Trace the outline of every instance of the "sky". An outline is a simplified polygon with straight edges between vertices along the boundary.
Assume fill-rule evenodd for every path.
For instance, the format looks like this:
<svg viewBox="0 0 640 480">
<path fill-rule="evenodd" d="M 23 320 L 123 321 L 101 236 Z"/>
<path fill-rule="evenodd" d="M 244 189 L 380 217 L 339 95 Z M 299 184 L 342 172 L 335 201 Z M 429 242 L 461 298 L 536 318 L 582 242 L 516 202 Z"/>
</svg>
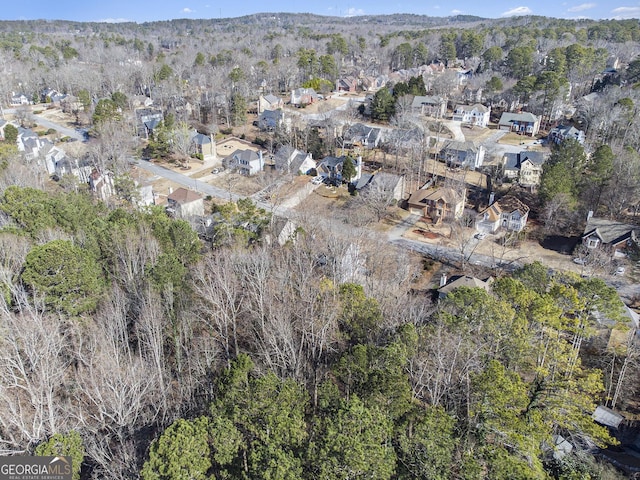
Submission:
<svg viewBox="0 0 640 480">
<path fill-rule="evenodd" d="M 522 15 L 537 15 L 571 19 L 585 18 L 594 19 L 615 19 L 640 18 L 640 1 L 617 0 L 586 2 L 582 1 L 534 0 L 529 1 L 473 0 L 439 0 L 435 1 L 413 0 L 356 0 L 352 3 L 330 2 L 315 0 L 304 2 L 297 0 L 235 0 L 97 0 L 29 0 L 23 1 L 5 1 L 0 13 L 0 20 L 26 20 L 35 19 L 110 22 L 130 21 L 139 23 L 180 18 L 201 19 L 240 17 L 254 13 L 277 12 L 306 13 L 335 16 L 377 15 L 399 13 L 408 13 L 441 17 L 462 14 L 474 15 L 489 18 L 498 18 Z"/>
</svg>

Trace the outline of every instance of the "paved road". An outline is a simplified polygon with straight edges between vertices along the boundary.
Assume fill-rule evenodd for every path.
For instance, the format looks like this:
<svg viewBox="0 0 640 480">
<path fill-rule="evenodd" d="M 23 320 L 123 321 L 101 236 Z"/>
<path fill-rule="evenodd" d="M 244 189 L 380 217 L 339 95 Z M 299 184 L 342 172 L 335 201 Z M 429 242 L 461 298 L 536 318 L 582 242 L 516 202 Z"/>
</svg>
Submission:
<svg viewBox="0 0 640 480">
<path fill-rule="evenodd" d="M 67 136 L 75 139 L 79 141 L 86 141 L 85 135 L 81 132 L 74 129 L 68 128 L 53 122 L 39 115 L 32 115 L 36 123 L 48 129 L 54 129 L 64 136 Z M 14 115 L 16 113 L 16 109 L 3 109 L 4 114 L 10 114 Z"/>
<path fill-rule="evenodd" d="M 162 166 L 143 160 L 136 160 L 132 159 L 132 162 L 139 168 L 158 176 L 166 179 L 202 194 L 207 195 L 228 201 L 236 201 L 243 198 L 250 198 L 250 197 L 239 195 L 229 191 L 206 183 Z M 275 207 L 268 203 L 263 201 L 254 201 L 257 206 L 268 211 L 273 211 L 276 207 L 279 215 L 287 215 L 288 210 L 280 206 Z"/>
</svg>

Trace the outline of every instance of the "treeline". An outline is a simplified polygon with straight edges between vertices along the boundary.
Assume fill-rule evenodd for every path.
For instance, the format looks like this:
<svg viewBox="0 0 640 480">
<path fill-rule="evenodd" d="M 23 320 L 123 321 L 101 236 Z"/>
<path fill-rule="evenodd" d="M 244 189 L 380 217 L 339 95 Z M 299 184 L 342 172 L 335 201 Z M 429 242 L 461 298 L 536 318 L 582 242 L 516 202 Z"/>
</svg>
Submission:
<svg viewBox="0 0 640 480">
<path fill-rule="evenodd" d="M 606 351 L 595 342 L 603 318 L 623 324 L 622 305 L 614 290 L 598 280 L 550 272 L 538 263 L 495 282 L 491 291 L 461 288 L 437 303 L 408 293 L 416 271 L 403 252 L 380 248 L 379 240 L 354 231 L 343 237 L 312 222 L 303 222 L 295 241 L 280 247 L 267 243 L 268 222 L 259 236 L 241 234 L 240 229 L 264 213 L 240 204 L 235 215 L 226 214 L 225 242 L 211 251 L 204 250 L 188 223 L 166 217 L 160 209 L 142 213 L 122 209 L 110 210 L 79 193 L 47 195 L 37 189 L 9 187 L 0 196 L 0 280 L 3 292 L 0 311 L 0 447 L 4 454 L 43 452 L 74 455 L 83 478 L 390 478 L 514 479 L 521 478 L 620 478 L 586 454 L 587 445 L 605 446 L 614 440 L 590 418 L 597 403 L 611 404 L 612 391 L 622 392 L 616 400 L 622 406 L 633 394 L 634 364 L 623 365 L 624 353 Z M 551 456 L 555 434 L 569 440 L 576 450 L 559 461 Z M 597 367 L 607 365 L 606 377 Z"/>
</svg>

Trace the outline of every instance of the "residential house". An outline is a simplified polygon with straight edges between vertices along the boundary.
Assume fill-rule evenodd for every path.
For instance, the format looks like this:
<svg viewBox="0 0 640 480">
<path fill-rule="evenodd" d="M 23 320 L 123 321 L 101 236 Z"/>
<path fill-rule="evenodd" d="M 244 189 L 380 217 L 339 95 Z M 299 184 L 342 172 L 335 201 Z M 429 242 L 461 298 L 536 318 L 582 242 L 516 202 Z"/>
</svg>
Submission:
<svg viewBox="0 0 640 480">
<path fill-rule="evenodd" d="M 518 232 L 522 231 L 526 225 L 530 208 L 517 198 L 511 195 L 508 195 L 494 202 L 477 216 L 476 221 L 476 229 L 481 232 L 490 233 L 494 233 L 501 229 Z"/>
<path fill-rule="evenodd" d="M 489 123 L 491 109 L 481 104 L 478 103 L 473 105 L 459 105 L 454 109 L 453 116 L 453 120 L 456 121 L 475 126 L 483 127 L 487 127 Z"/>
<path fill-rule="evenodd" d="M 103 201 L 105 201 L 113 195 L 115 191 L 113 180 L 113 174 L 108 171 L 103 174 L 98 169 L 94 168 L 89 176 L 89 187 L 91 192 L 98 198 Z"/>
<path fill-rule="evenodd" d="M 265 236 L 265 240 L 267 244 L 272 244 L 276 243 L 281 246 L 283 246 L 289 242 L 294 242 L 298 231 L 298 226 L 291 220 L 285 217 L 278 216 L 274 216 L 272 220 L 271 225 L 268 232 Z"/>
<path fill-rule="evenodd" d="M 197 154 L 202 156 L 204 160 L 215 160 L 217 156 L 216 153 L 216 145 L 212 135 L 205 135 L 201 133 L 195 132 L 194 133 L 191 138 L 191 150 Z"/>
<path fill-rule="evenodd" d="M 559 125 L 550 130 L 548 137 L 549 141 L 559 144 L 563 142 L 566 138 L 572 138 L 579 142 L 580 144 L 584 144 L 585 138 L 584 131 L 578 129 L 572 126 L 568 125 Z"/>
<path fill-rule="evenodd" d="M 254 175 L 263 170 L 264 166 L 263 152 L 249 149 L 239 149 L 235 151 L 228 157 L 223 160 L 223 164 L 227 168 L 232 169 L 236 169 L 240 174 L 250 176 Z"/>
<path fill-rule="evenodd" d="M 348 157 L 344 156 L 339 157 L 327 156 L 320 162 L 318 164 L 316 168 L 318 175 L 328 179 L 335 183 L 339 183 L 343 181 L 342 173 L 344 161 Z M 358 157 L 355 161 L 355 165 L 354 165 L 356 172 L 354 176 L 348 181 L 353 183 L 358 181 L 362 175 L 362 158 Z"/>
<path fill-rule="evenodd" d="M 462 217 L 466 200 L 466 189 L 456 190 L 450 187 L 428 188 L 423 187 L 409 196 L 408 203 L 409 212 L 418 214 L 430 219 L 435 225 L 441 221 L 448 222 L 453 221 Z"/>
<path fill-rule="evenodd" d="M 167 200 L 167 205 L 166 209 L 168 214 L 176 218 L 187 218 L 198 215 L 203 217 L 204 213 L 204 203 L 202 195 L 188 189 L 180 187 L 168 195 Z"/>
<path fill-rule="evenodd" d="M 543 169 L 542 166 L 544 162 L 544 156 L 542 152 L 528 151 L 522 151 L 518 153 L 506 153 L 503 158 L 504 172 L 504 176 L 509 179 L 516 179 L 520 185 L 528 187 L 534 187 L 539 185 Z"/>
<path fill-rule="evenodd" d="M 260 113 L 257 122 L 257 126 L 263 131 L 273 131 L 279 128 L 283 128 L 286 124 L 285 119 L 285 112 L 281 109 L 276 110 L 265 110 Z"/>
<path fill-rule="evenodd" d="M 39 137 L 33 130 L 20 127 L 18 129 L 17 145 L 18 150 L 24 154 L 25 159 L 29 161 L 39 157 L 49 150 L 53 147 L 53 143 L 48 139 Z"/>
<path fill-rule="evenodd" d="M 313 88 L 299 88 L 291 91 L 290 104 L 298 107 L 302 107 L 311 104 L 315 102 L 320 98 Z"/>
<path fill-rule="evenodd" d="M 438 96 L 415 96 L 412 102 L 411 108 L 413 113 L 436 118 L 442 118 L 446 111 L 446 100 Z"/>
<path fill-rule="evenodd" d="M 56 167 L 58 163 L 66 158 L 66 152 L 60 148 L 56 146 L 52 146 L 44 155 L 44 164 L 48 174 L 53 176 L 56 172 Z"/>
<path fill-rule="evenodd" d="M 46 103 L 50 103 L 58 105 L 67 97 L 67 95 L 59 92 L 56 89 L 46 88 L 41 92 L 40 96 L 41 102 Z"/>
<path fill-rule="evenodd" d="M 317 162 L 313 159 L 311 154 L 300 151 L 288 145 L 284 145 L 277 150 L 275 157 L 275 169 L 281 172 L 306 175 L 316 168 Z"/>
<path fill-rule="evenodd" d="M 343 137 L 343 146 L 346 148 L 352 148 L 356 146 L 370 149 L 377 148 L 382 138 L 382 129 L 375 127 L 371 127 L 361 123 L 357 123 L 348 126 L 344 129 L 342 137 Z"/>
<path fill-rule="evenodd" d="M 589 216 L 582 238 L 582 244 L 591 249 L 597 249 L 604 248 L 611 252 L 614 257 L 624 257 L 631 249 L 640 247 L 640 226 L 621 223 L 607 219 Z"/>
<path fill-rule="evenodd" d="M 13 106 L 28 105 L 32 103 L 30 99 L 25 94 L 21 93 L 17 93 L 13 92 L 11 97 L 10 100 L 10 104 Z"/>
<path fill-rule="evenodd" d="M 386 172 L 381 172 L 371 176 L 373 177 L 367 183 L 366 188 L 370 188 L 380 192 L 383 192 L 398 202 L 403 199 L 405 194 L 405 179 L 404 175 L 398 175 Z M 361 176 L 364 177 L 365 173 Z"/>
<path fill-rule="evenodd" d="M 272 94 L 268 94 L 266 95 L 260 95 L 257 106 L 257 114 L 259 115 L 263 112 L 267 110 L 272 110 L 272 111 L 284 108 L 284 103 L 283 99 Z"/>
<path fill-rule="evenodd" d="M 350 93 L 356 92 L 358 83 L 357 78 L 350 76 L 345 77 L 341 78 L 336 81 L 336 91 L 341 92 L 352 92 Z"/>
<path fill-rule="evenodd" d="M 459 276 L 453 276 L 449 282 L 444 274 L 440 281 L 441 285 L 438 289 L 438 299 L 442 299 L 455 290 L 462 287 L 469 288 L 479 288 L 484 290 L 490 292 L 494 278 L 490 276 L 484 280 L 479 279 L 475 277 L 465 275 Z"/>
<path fill-rule="evenodd" d="M 538 134 L 540 126 L 541 117 L 528 112 L 515 113 L 507 112 L 503 112 L 499 121 L 499 129 L 515 132 L 519 134 L 530 136 L 532 137 Z"/>
<path fill-rule="evenodd" d="M 72 175 L 76 177 L 79 182 L 84 184 L 89 183 L 91 174 L 95 167 L 88 157 L 84 157 L 79 159 L 65 156 L 64 158 L 56 162 L 55 169 L 53 176 L 54 179 L 58 180 L 67 175 Z"/>
<path fill-rule="evenodd" d="M 483 165 L 485 153 L 485 147 L 481 145 L 477 145 L 471 141 L 460 141 L 452 140 L 445 143 L 439 153 L 439 159 L 445 161 L 449 166 L 466 168 L 471 169 L 476 169 Z"/>
<path fill-rule="evenodd" d="M 137 132 L 138 136 L 145 138 L 149 138 L 149 137 L 157 127 L 164 119 L 162 111 L 163 110 L 150 108 L 143 108 L 135 111 L 137 123 L 136 124 Z"/>
</svg>

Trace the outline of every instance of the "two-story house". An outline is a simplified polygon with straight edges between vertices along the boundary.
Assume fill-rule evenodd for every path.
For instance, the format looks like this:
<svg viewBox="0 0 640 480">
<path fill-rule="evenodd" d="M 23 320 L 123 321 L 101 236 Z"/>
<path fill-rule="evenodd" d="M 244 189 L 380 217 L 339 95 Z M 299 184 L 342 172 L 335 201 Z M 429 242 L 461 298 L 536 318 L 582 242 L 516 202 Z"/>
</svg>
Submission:
<svg viewBox="0 0 640 480">
<path fill-rule="evenodd" d="M 439 159 L 445 161 L 449 166 L 466 168 L 471 169 L 476 169 L 483 165 L 485 153 L 485 147 L 481 145 L 477 145 L 471 141 L 460 141 L 452 140 L 445 143 L 439 153 Z"/>
<path fill-rule="evenodd" d="M 566 138 L 572 138 L 579 142 L 580 144 L 584 144 L 585 138 L 584 131 L 578 129 L 572 126 L 568 125 L 559 125 L 550 130 L 548 137 L 549 141 L 559 144 L 563 142 Z"/>
<path fill-rule="evenodd" d="M 423 187 L 410 195 L 408 202 L 409 211 L 430 219 L 435 224 L 442 222 L 450 222 L 462 217 L 466 200 L 466 189 L 462 188 L 460 191 L 447 187 L 433 188 Z"/>
<path fill-rule="evenodd" d="M 538 134 L 540 126 L 541 117 L 528 112 L 515 113 L 507 112 L 503 112 L 499 121 L 499 130 L 505 130 L 532 137 Z"/>
<path fill-rule="evenodd" d="M 522 231 L 526 225 L 530 208 L 517 198 L 511 195 L 508 195 L 494 202 L 476 217 L 476 229 L 481 232 L 490 233 L 494 233 L 501 229 L 518 232 Z"/>
<path fill-rule="evenodd" d="M 481 104 L 478 103 L 473 105 L 457 105 L 454 110 L 453 115 L 453 120 L 474 126 L 483 127 L 487 127 L 489 123 L 491 109 Z"/>
<path fill-rule="evenodd" d="M 182 187 L 180 187 L 168 195 L 167 200 L 167 205 L 166 209 L 168 214 L 176 218 L 187 218 L 195 216 L 204 216 L 204 203 L 202 195 Z"/>
<path fill-rule="evenodd" d="M 411 107 L 412 113 L 437 118 L 441 118 L 445 115 L 446 109 L 446 100 L 438 96 L 414 96 Z"/>
<path fill-rule="evenodd" d="M 350 148 L 357 146 L 369 149 L 377 148 L 382 138 L 382 130 L 376 127 L 372 127 L 360 123 L 356 123 L 348 126 L 344 129 L 342 137 L 343 137 L 343 147 Z"/>
<path fill-rule="evenodd" d="M 503 158 L 504 174 L 505 178 L 517 180 L 520 185 L 528 187 L 534 187 L 539 185 L 543 170 L 544 156 L 542 152 L 528 151 L 522 151 L 518 153 L 506 153 Z"/>
<path fill-rule="evenodd" d="M 261 171 L 264 167 L 263 152 L 249 149 L 242 150 L 238 149 L 229 156 L 223 160 L 223 165 L 230 169 L 236 169 L 240 174 L 250 176 L 254 175 Z"/>
<path fill-rule="evenodd" d="M 299 88 L 291 91 L 290 104 L 294 106 L 300 107 L 311 104 L 317 101 L 319 97 L 316 91 L 312 88 Z"/>
<path fill-rule="evenodd" d="M 272 94 L 268 94 L 266 95 L 261 95 L 258 100 L 257 109 L 258 115 L 267 110 L 276 110 L 284 108 L 284 103 L 283 99 Z"/>
<path fill-rule="evenodd" d="M 327 178 L 333 182 L 338 183 L 343 181 L 343 166 L 347 156 L 336 157 L 332 156 L 328 156 L 319 162 L 316 169 L 319 176 Z M 354 164 L 355 170 L 355 175 L 349 179 L 349 182 L 356 182 L 362 175 L 362 158 L 358 157 L 357 159 L 351 159 Z"/>
<path fill-rule="evenodd" d="M 317 162 L 313 159 L 311 154 L 300 151 L 288 145 L 283 145 L 277 151 L 274 158 L 276 170 L 285 173 L 299 174 L 306 175 L 314 169 L 316 169 Z"/>
</svg>

